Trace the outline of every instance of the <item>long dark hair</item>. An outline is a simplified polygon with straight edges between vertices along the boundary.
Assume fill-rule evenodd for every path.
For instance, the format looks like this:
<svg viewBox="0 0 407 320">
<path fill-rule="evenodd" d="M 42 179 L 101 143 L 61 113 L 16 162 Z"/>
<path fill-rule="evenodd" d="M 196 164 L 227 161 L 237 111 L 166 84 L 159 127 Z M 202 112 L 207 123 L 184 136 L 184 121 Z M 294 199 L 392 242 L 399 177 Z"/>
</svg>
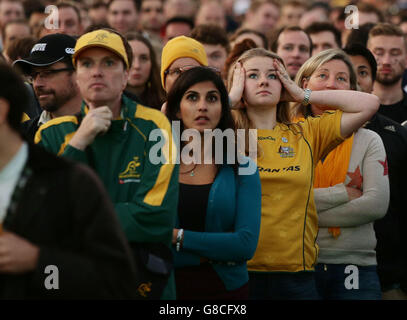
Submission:
<svg viewBox="0 0 407 320">
<path fill-rule="evenodd" d="M 227 129 L 231 129 L 235 132 L 235 127 L 229 104 L 229 99 L 227 90 L 221 77 L 210 68 L 199 66 L 200 67 L 195 67 L 184 72 L 178 77 L 168 94 L 166 113 L 167 116 L 170 121 L 174 121 L 181 120 L 181 135 L 184 130 L 184 126 L 181 119 L 177 118 L 177 114 L 180 110 L 180 103 L 186 91 L 195 84 L 208 81 L 214 84 L 214 85 L 218 90 L 220 94 L 221 106 L 221 117 L 218 124 L 215 129 L 220 129 L 222 132 Z M 227 145 L 225 139 L 223 144 L 224 148 L 224 152 Z M 236 138 L 234 138 L 234 142 L 236 143 Z M 235 157 L 236 161 L 237 157 Z"/>
<path fill-rule="evenodd" d="M 165 100 L 165 92 L 161 85 L 160 72 L 155 53 L 154 49 L 150 41 L 144 36 L 140 33 L 134 32 L 126 34 L 127 41 L 139 41 L 146 45 L 149 51 L 151 63 L 151 68 L 149 76 L 144 90 L 141 94 L 137 96 L 140 100 L 142 104 L 160 110 L 162 105 Z M 127 89 L 129 89 L 132 88 L 128 86 Z"/>
<path fill-rule="evenodd" d="M 21 121 L 23 114 L 24 108 L 26 108 L 29 102 L 29 95 L 26 87 L 22 78 L 11 66 L 4 62 L 0 62 L 0 97 L 8 102 L 9 106 L 7 117 L 7 123 L 13 130 L 21 135 Z"/>
</svg>

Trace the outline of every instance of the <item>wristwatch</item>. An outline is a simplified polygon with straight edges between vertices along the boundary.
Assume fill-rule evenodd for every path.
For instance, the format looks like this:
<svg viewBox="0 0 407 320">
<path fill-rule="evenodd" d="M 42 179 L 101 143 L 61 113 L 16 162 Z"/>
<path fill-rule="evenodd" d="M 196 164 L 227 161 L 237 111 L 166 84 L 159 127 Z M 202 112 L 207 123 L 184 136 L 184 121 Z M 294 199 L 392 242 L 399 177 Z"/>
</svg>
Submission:
<svg viewBox="0 0 407 320">
<path fill-rule="evenodd" d="M 304 98 L 302 102 L 303 107 L 304 106 L 307 106 L 309 103 L 309 101 L 312 90 L 307 88 L 307 89 L 304 90 L 305 93 Z"/>
</svg>

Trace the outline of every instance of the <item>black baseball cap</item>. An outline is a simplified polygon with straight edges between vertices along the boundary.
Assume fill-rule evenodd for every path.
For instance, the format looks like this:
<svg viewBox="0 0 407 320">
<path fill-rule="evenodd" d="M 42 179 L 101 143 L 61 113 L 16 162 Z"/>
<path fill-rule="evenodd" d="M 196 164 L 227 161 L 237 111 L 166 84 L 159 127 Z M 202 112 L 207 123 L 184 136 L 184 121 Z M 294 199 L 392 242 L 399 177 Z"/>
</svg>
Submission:
<svg viewBox="0 0 407 320">
<path fill-rule="evenodd" d="M 73 55 L 76 42 L 76 39 L 68 35 L 62 34 L 52 34 L 43 37 L 35 44 L 31 50 L 29 57 L 22 59 L 16 60 L 12 65 L 18 67 L 26 74 L 30 73 L 32 66 L 42 67 L 44 66 L 48 66 L 65 59 L 69 63 L 67 64 L 72 64 L 72 55 Z"/>
</svg>

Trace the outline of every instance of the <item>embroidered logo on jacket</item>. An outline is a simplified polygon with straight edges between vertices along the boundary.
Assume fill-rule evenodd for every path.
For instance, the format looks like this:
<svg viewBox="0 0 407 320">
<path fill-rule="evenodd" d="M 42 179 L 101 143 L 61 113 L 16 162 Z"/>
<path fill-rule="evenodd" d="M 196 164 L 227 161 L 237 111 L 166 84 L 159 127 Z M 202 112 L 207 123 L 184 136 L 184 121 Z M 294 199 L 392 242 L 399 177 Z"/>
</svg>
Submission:
<svg viewBox="0 0 407 320">
<path fill-rule="evenodd" d="M 387 125 L 389 126 L 385 126 L 384 129 L 394 132 L 396 132 L 395 126 L 393 125 Z"/>
<path fill-rule="evenodd" d="M 140 165 L 139 157 L 135 156 L 137 157 L 132 158 L 135 159 L 129 162 L 125 171 L 119 174 L 119 180 L 120 184 L 126 183 L 129 182 L 139 182 L 141 174 L 137 172 L 137 169 Z"/>
<path fill-rule="evenodd" d="M 137 290 L 138 290 L 139 294 L 144 297 L 147 297 L 147 294 L 152 291 L 151 290 L 152 283 L 150 282 L 146 283 L 143 283 L 139 286 Z"/>
<path fill-rule="evenodd" d="M 258 141 L 268 140 L 275 141 L 277 140 L 271 136 L 259 136 L 258 139 Z"/>
<path fill-rule="evenodd" d="M 294 157 L 295 153 L 293 148 L 289 147 L 286 147 L 280 146 L 278 152 L 282 158 L 290 158 Z"/>
</svg>

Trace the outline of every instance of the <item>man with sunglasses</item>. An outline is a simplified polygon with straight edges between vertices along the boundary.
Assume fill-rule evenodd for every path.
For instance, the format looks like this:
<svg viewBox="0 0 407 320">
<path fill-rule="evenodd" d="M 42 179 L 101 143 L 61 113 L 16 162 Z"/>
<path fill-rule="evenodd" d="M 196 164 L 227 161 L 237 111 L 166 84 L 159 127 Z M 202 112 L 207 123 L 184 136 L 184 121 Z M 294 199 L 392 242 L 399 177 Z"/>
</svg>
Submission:
<svg viewBox="0 0 407 320">
<path fill-rule="evenodd" d="M 36 97 L 43 111 L 39 116 L 23 123 L 22 126 L 23 132 L 30 141 L 33 141 L 35 134 L 40 126 L 45 123 L 54 118 L 68 115 L 72 115 L 80 111 L 81 103 L 81 96 L 76 82 L 74 70 L 72 63 L 72 57 L 76 41 L 73 37 L 62 34 L 52 34 L 42 38 L 34 45 L 28 58 L 17 60 L 14 64 L 15 67 L 20 68 L 32 83 Z"/>
</svg>

